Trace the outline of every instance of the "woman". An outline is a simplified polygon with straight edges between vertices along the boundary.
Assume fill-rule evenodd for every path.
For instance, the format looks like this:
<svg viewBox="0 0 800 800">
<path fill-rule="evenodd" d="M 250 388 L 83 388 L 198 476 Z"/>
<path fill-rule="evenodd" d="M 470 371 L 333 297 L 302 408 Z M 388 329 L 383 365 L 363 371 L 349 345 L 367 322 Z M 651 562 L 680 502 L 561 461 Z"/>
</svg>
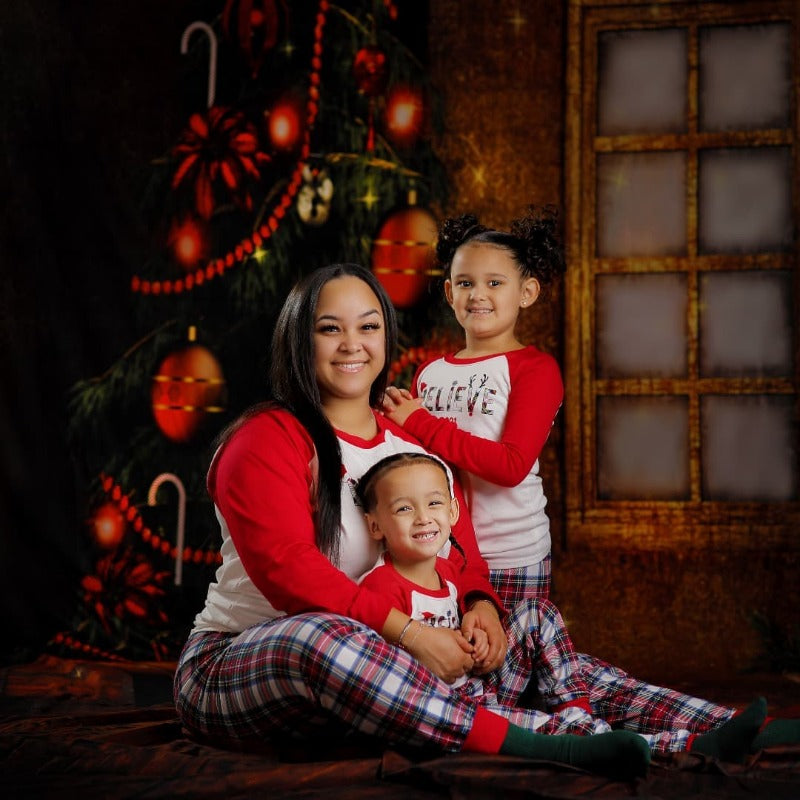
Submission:
<svg viewBox="0 0 800 800">
<path fill-rule="evenodd" d="M 225 434 L 209 470 L 208 487 L 221 528 L 223 561 L 179 661 L 175 679 L 175 702 L 184 726 L 196 735 L 226 744 L 257 742 L 275 734 L 310 735 L 325 728 L 374 734 L 390 743 L 432 744 L 448 751 L 502 752 L 564 761 L 579 766 L 630 775 L 641 773 L 648 758 L 627 730 L 586 737 L 535 735 L 536 713 L 513 707 L 530 675 L 515 674 L 500 717 L 448 686 L 469 671 L 480 675 L 506 665 L 507 642 L 494 595 L 466 513 L 453 533 L 462 546 L 446 555 L 462 570 L 464 636 L 443 628 L 398 648 L 411 618 L 378 592 L 359 591 L 355 579 L 374 565 L 378 552 L 354 499 L 354 484 L 372 464 L 393 452 L 422 451 L 420 445 L 375 411 L 381 401 L 396 333 L 394 312 L 384 290 L 369 271 L 355 265 L 337 265 L 316 271 L 290 292 L 274 333 L 271 378 L 275 402 L 252 409 Z M 610 668 L 607 675 L 594 675 L 587 695 L 598 716 L 649 733 L 660 732 L 658 750 L 688 749 L 690 736 L 715 728 L 731 718 L 733 711 L 642 684 Z M 477 627 L 486 633 L 490 652 L 481 662 L 474 660 L 470 632 Z M 740 717 L 739 727 L 760 724 L 758 709 Z"/>
</svg>

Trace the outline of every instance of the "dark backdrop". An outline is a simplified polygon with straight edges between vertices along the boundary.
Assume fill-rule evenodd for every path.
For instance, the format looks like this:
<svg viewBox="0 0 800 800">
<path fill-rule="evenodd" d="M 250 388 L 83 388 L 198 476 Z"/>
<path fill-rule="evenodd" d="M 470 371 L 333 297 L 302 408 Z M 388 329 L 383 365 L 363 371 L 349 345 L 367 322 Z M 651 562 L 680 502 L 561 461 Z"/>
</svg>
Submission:
<svg viewBox="0 0 800 800">
<path fill-rule="evenodd" d="M 0 421 L 2 437 L 2 478 L 0 482 L 0 598 L 5 619 L 0 655 L 5 660 L 27 658 L 41 650 L 50 635 L 68 625 L 79 578 L 78 555 L 85 532 L 85 495 L 65 441 L 68 392 L 77 380 L 101 373 L 130 345 L 131 304 L 127 285 L 147 245 L 139 210 L 151 160 L 166 150 L 186 121 L 179 98 L 185 97 L 180 50 L 180 34 L 203 4 L 174 0 L 138 0 L 134 3 L 4 0 L 0 9 L 0 69 L 4 89 L 0 103 L 0 182 L 5 200 L 0 223 Z"/>
</svg>

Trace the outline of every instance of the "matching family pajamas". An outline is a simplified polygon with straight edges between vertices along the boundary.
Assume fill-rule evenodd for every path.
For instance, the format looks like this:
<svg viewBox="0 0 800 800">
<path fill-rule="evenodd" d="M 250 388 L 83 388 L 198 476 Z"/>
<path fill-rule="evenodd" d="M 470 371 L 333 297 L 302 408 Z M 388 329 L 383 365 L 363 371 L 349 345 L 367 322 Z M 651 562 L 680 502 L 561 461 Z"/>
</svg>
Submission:
<svg viewBox="0 0 800 800">
<path fill-rule="evenodd" d="M 684 749 L 689 733 L 709 730 L 732 716 L 732 710 L 638 681 L 605 663 L 575 653 L 558 611 L 547 601 L 530 600 L 514 605 L 505 621 L 510 646 L 503 665 L 490 675 L 459 688 L 449 686 L 403 650 L 386 642 L 378 633 L 394 603 L 383 593 L 355 583 L 378 559 L 352 488 L 367 468 L 390 453 L 422 450 L 410 436 L 378 415 L 379 434 L 369 442 L 340 434 L 342 454 L 342 556 L 335 566 L 316 548 L 313 515 L 317 459 L 310 437 L 293 415 L 274 409 L 248 419 L 214 457 L 207 484 L 220 522 L 223 560 L 179 660 L 174 683 L 176 708 L 184 725 L 192 734 L 224 745 L 257 743 L 271 737 L 361 732 L 394 744 L 434 745 L 448 751 L 460 751 L 480 703 L 518 725 L 545 733 L 594 733 L 620 726 L 646 734 L 655 753 Z M 458 573 L 463 594 L 476 591 L 495 598 L 466 513 L 453 531 L 466 556 L 451 548 L 446 560 Z M 552 714 L 515 707 L 533 675 Z M 586 696 L 593 713 L 567 704 Z"/>
</svg>

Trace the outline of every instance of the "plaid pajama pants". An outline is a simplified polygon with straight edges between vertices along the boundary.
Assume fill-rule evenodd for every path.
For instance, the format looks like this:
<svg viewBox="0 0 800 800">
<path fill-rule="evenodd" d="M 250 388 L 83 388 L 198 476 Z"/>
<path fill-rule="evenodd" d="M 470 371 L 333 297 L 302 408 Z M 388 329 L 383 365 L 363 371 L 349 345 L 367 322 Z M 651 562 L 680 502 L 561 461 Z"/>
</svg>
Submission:
<svg viewBox="0 0 800 800">
<path fill-rule="evenodd" d="M 505 608 L 510 609 L 525 599 L 549 599 L 551 584 L 551 565 L 552 557 L 550 553 L 540 562 L 527 566 L 518 568 L 499 570 L 490 570 L 490 582 L 500 598 Z"/>
<path fill-rule="evenodd" d="M 470 729 L 478 702 L 514 723 L 540 733 L 598 733 L 621 726 L 644 734 L 655 753 L 682 750 L 690 733 L 709 730 L 729 718 L 733 711 L 669 690 L 644 684 L 605 663 L 575 653 L 557 609 L 546 601 L 526 601 L 513 609 L 506 623 L 510 645 L 504 664 L 496 671 L 454 690 L 404 651 L 385 642 L 376 632 L 356 621 L 330 614 L 304 614 L 261 623 L 238 634 L 196 633 L 189 638 L 180 657 L 174 685 L 176 706 L 184 726 L 193 734 L 221 744 L 261 743 L 268 737 L 342 735 L 358 731 L 394 744 L 433 745 L 445 750 L 459 751 Z M 587 697 L 595 713 L 591 715 L 577 707 L 567 707 L 552 714 L 514 707 L 533 671 L 545 701 L 551 706 Z"/>
</svg>

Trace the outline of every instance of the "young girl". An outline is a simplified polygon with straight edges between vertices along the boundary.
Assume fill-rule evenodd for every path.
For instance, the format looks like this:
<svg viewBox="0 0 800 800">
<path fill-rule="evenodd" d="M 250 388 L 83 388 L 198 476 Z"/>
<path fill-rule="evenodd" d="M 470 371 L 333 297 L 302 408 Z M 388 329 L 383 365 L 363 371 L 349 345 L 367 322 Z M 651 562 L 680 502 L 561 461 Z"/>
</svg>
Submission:
<svg viewBox="0 0 800 800">
<path fill-rule="evenodd" d="M 503 665 L 488 675 L 466 676 L 453 686 L 461 693 L 480 701 L 482 709 L 507 721 L 506 740 L 547 748 L 554 761 L 575 746 L 592 769 L 620 774 L 620 758 L 632 774 L 641 773 L 649 760 L 649 749 L 656 753 L 685 750 L 714 755 L 728 761 L 741 761 L 748 753 L 767 712 L 765 702 L 761 697 L 742 713 L 707 734 L 695 736 L 685 729 L 639 730 L 639 740 L 628 738 L 624 744 L 608 737 L 611 727 L 590 705 L 589 690 L 580 673 L 580 663 L 558 609 L 547 600 L 533 599 L 520 602 L 509 613 L 504 624 L 510 645 Z M 388 596 L 394 606 L 411 617 L 399 636 L 399 646 L 410 646 L 441 628 L 460 630 L 459 602 L 463 599 L 460 577 L 450 561 L 438 556 L 459 516 L 458 502 L 452 497 L 447 469 L 439 459 L 425 453 L 402 453 L 390 455 L 373 465 L 358 482 L 356 492 L 365 512 L 370 535 L 385 548 L 375 567 L 360 580 L 361 588 Z M 517 708 L 519 693 L 533 677 L 550 713 Z M 487 640 L 482 631 L 467 632 L 477 661 L 487 652 Z M 566 734 L 549 741 L 540 734 Z M 583 741 L 573 741 L 574 733 L 588 737 Z"/>
<path fill-rule="evenodd" d="M 532 346 L 523 346 L 514 333 L 520 310 L 535 304 L 544 286 L 554 281 L 564 270 L 564 258 L 556 233 L 556 214 L 549 207 L 514 221 L 509 233 L 484 227 L 470 214 L 443 221 L 437 245 L 437 256 L 445 271 L 445 296 L 466 336 L 465 347 L 456 353 L 421 364 L 409 393 L 388 389 L 383 411 L 428 448 L 458 468 L 482 555 L 489 565 L 491 581 L 507 608 L 526 597 L 548 598 L 551 578 L 550 535 L 538 459 L 563 398 L 563 385 L 556 359 Z"/>
</svg>

